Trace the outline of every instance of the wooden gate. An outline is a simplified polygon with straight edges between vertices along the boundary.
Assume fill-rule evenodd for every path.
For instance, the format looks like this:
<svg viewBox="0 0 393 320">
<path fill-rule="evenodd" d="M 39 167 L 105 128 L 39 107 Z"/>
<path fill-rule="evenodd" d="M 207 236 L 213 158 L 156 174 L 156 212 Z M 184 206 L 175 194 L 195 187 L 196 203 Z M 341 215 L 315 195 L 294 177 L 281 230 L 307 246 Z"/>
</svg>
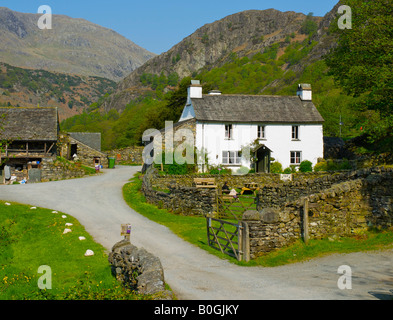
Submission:
<svg viewBox="0 0 393 320">
<path fill-rule="evenodd" d="M 239 261 L 246 260 L 244 261 L 249 261 L 249 243 L 248 228 L 247 224 L 241 222 L 237 223 L 234 223 L 223 220 L 207 217 L 207 231 L 208 245 L 211 247 L 221 251 L 223 253 L 231 256 L 235 258 Z"/>
<path fill-rule="evenodd" d="M 249 195 L 240 195 L 235 198 L 231 196 L 223 194 L 217 194 L 217 217 L 221 219 L 228 219 L 232 220 L 233 219 L 238 221 L 242 219 L 242 214 L 248 210 L 259 210 L 259 194 Z"/>
</svg>

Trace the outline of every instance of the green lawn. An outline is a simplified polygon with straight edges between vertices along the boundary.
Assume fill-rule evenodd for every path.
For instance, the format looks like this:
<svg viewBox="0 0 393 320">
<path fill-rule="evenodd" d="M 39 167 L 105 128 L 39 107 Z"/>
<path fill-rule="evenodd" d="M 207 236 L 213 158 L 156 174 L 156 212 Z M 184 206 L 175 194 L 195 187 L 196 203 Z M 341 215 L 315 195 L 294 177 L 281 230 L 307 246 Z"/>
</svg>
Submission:
<svg viewBox="0 0 393 320">
<path fill-rule="evenodd" d="M 56 213 L 51 210 L 39 208 L 33 209 L 29 206 L 12 203 L 8 205 L 0 200 L 0 300 L 40 300 L 44 299 L 57 300 L 90 300 L 149 299 L 150 297 L 138 296 L 127 290 L 112 276 L 107 254 L 102 246 L 94 241 L 77 220 L 70 216 L 63 217 L 63 213 Z M 38 273 L 39 266 L 50 266 L 52 289 L 40 289 L 37 284 L 41 276 L 47 277 L 49 273 Z M 87 249 L 94 251 L 94 255 L 88 257 L 84 255 Z M 62 234 L 66 228 L 72 229 L 71 233 Z M 86 237 L 83 241 L 79 240 L 80 236 Z M 66 227 L 66 223 L 71 223 L 72 226 Z M 48 284 L 48 280 L 43 283 Z"/>
<path fill-rule="evenodd" d="M 235 259 L 216 250 L 209 247 L 207 243 L 206 220 L 204 217 L 192 217 L 176 215 L 164 209 L 158 209 L 156 206 L 146 203 L 146 199 L 140 191 L 142 182 L 138 173 L 130 182 L 123 187 L 123 194 L 126 201 L 133 209 L 151 220 L 166 226 L 180 237 L 201 248 L 213 254 L 237 264 L 245 266 L 264 266 L 271 267 L 304 261 L 314 258 L 334 253 L 346 253 L 373 250 L 393 248 L 393 230 L 377 231 L 371 231 L 361 236 L 354 238 L 340 238 L 334 241 L 326 240 L 311 240 L 307 246 L 302 240 L 295 243 L 295 244 L 277 251 L 266 254 L 249 262 L 239 262 Z"/>
</svg>

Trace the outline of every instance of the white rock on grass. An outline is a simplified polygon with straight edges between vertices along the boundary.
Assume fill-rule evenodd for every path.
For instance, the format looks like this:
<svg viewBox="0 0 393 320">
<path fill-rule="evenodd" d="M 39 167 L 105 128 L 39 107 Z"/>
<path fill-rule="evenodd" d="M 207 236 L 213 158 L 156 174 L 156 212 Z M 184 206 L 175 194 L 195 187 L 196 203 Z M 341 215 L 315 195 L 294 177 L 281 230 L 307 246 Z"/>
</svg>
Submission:
<svg viewBox="0 0 393 320">
<path fill-rule="evenodd" d="M 29 209 L 33 210 L 37 209 L 37 207 L 32 207 Z"/>
<path fill-rule="evenodd" d="M 11 204 L 7 202 L 6 201 L 5 205 L 10 206 Z"/>
<path fill-rule="evenodd" d="M 66 228 L 63 233 L 64 234 L 66 234 L 72 232 L 72 230 L 67 228 Z"/>
<path fill-rule="evenodd" d="M 91 250 L 87 250 L 84 255 L 87 256 L 93 256 L 94 254 L 95 253 Z"/>
<path fill-rule="evenodd" d="M 52 211 L 52 213 L 57 214 L 59 212 L 55 211 Z"/>
<path fill-rule="evenodd" d="M 63 220 L 64 219 L 68 217 L 66 215 L 62 215 Z"/>
<path fill-rule="evenodd" d="M 69 227 L 74 225 L 71 223 L 67 223 L 64 225 Z"/>
<path fill-rule="evenodd" d="M 79 239 L 81 241 L 85 240 L 87 239 L 83 236 L 80 236 Z"/>
</svg>

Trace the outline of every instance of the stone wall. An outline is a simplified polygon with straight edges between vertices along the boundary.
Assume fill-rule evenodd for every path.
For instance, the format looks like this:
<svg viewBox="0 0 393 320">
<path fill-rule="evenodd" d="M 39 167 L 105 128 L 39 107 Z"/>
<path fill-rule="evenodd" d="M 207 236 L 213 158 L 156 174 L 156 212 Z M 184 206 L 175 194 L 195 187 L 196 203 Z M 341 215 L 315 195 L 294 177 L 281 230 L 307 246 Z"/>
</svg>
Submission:
<svg viewBox="0 0 393 320">
<path fill-rule="evenodd" d="M 206 175 L 202 177 L 214 177 L 219 185 L 227 181 L 231 187 L 241 187 L 247 182 L 256 182 L 261 186 L 259 211 L 253 210 L 245 212 L 242 219 L 249 227 L 250 258 L 255 258 L 262 254 L 287 246 L 304 237 L 303 222 L 304 201 L 308 200 L 308 232 L 310 239 L 321 239 L 355 235 L 363 232 L 372 227 L 384 229 L 393 227 L 393 168 L 377 167 L 351 171 L 328 173 L 315 173 L 295 174 L 291 182 L 281 182 L 278 174 L 255 174 L 243 176 L 221 175 Z M 192 188 L 193 180 L 197 175 L 173 176 L 163 176 L 157 173 L 156 169 L 150 169 L 144 177 L 143 190 L 148 202 L 180 214 L 197 214 L 206 215 L 216 211 L 216 190 Z"/>
<path fill-rule="evenodd" d="M 155 169 L 151 168 L 147 172 L 144 177 L 142 185 L 142 190 L 148 202 L 155 205 L 160 208 L 164 208 L 176 214 L 189 215 L 200 215 L 204 216 L 215 211 L 216 201 L 216 189 L 200 189 L 193 187 L 189 187 L 174 183 L 166 185 L 167 192 L 160 191 L 153 187 L 153 182 L 158 176 Z"/>
<path fill-rule="evenodd" d="M 189 187 L 194 187 L 194 178 L 214 178 L 216 181 L 218 186 L 222 187 L 227 181 L 230 188 L 240 188 L 244 187 L 245 183 L 254 182 L 261 186 L 274 184 L 276 183 L 280 183 L 280 174 L 256 173 L 255 174 L 241 175 L 231 175 L 227 174 L 221 175 L 206 174 L 202 175 L 156 175 L 152 183 L 152 188 L 158 188 L 165 189 L 172 185 L 182 186 Z"/>
<path fill-rule="evenodd" d="M 121 149 L 118 149 L 107 152 L 108 157 L 114 157 L 116 160 L 118 164 L 128 164 L 141 165 L 143 164 L 143 160 L 142 155 L 144 147 L 134 146 L 133 147 L 129 147 Z"/>
<path fill-rule="evenodd" d="M 85 175 L 85 171 L 81 168 L 78 167 L 71 163 L 60 161 L 55 158 L 43 158 L 41 164 L 41 182 L 46 182 L 59 180 L 63 180 L 82 177 Z"/>
<path fill-rule="evenodd" d="M 310 239 L 322 239 L 356 235 L 362 233 L 372 227 L 380 229 L 387 229 L 393 227 L 393 170 L 378 169 L 370 170 L 368 176 L 360 176 L 356 179 L 338 183 L 320 192 L 301 197 L 292 202 L 288 202 L 281 206 L 267 207 L 259 211 L 249 211 L 244 214 L 243 221 L 248 224 L 250 237 L 250 257 L 254 258 L 264 253 L 269 252 L 288 245 L 303 237 L 304 237 L 303 222 L 303 213 L 305 201 L 308 201 L 309 214 L 308 233 Z"/>
<path fill-rule="evenodd" d="M 108 257 L 108 260 L 111 265 L 113 275 L 128 288 L 136 291 L 140 294 L 149 295 L 154 295 L 154 298 L 162 300 L 171 300 L 173 297 L 171 292 L 165 289 L 164 271 L 159 258 L 153 255 L 142 248 L 138 248 L 130 243 L 128 240 L 123 240 L 114 245 Z"/>
<path fill-rule="evenodd" d="M 259 192 L 260 196 L 260 201 L 261 207 L 279 207 L 288 202 L 293 201 L 301 197 L 320 192 L 331 187 L 335 184 L 348 181 L 365 178 L 372 174 L 380 174 L 384 172 L 393 172 L 392 168 L 377 167 L 379 168 L 372 168 L 362 169 L 355 171 L 347 171 L 331 173 L 313 173 L 295 174 L 292 182 L 282 182 L 275 184 L 264 185 Z"/>
</svg>

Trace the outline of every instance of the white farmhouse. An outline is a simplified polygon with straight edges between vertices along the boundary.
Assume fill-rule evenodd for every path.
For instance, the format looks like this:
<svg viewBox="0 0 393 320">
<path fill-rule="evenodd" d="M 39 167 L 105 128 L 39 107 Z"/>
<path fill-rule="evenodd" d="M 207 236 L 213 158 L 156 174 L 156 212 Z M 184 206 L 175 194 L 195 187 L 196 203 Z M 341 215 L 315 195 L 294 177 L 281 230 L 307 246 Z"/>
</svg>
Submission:
<svg viewBox="0 0 393 320">
<path fill-rule="evenodd" d="M 220 165 L 228 167 L 235 171 L 242 166 L 250 167 L 250 160 L 242 156 L 242 148 L 258 139 L 261 146 L 256 152 L 257 163 L 256 172 L 264 172 L 269 171 L 271 157 L 281 163 L 284 169 L 292 165 L 298 166 L 303 160 L 309 160 L 315 165 L 319 158 L 323 158 L 323 124 L 324 120 L 312 102 L 312 95 L 311 86 L 307 84 L 300 84 L 296 96 L 237 95 L 224 95 L 217 91 L 213 91 L 206 95 L 202 94 L 202 87 L 198 81 L 194 80 L 188 89 L 188 98 L 178 125 L 183 123 L 192 122 L 195 127 L 195 145 L 199 150 L 203 150 L 207 153 L 210 165 Z"/>
</svg>

